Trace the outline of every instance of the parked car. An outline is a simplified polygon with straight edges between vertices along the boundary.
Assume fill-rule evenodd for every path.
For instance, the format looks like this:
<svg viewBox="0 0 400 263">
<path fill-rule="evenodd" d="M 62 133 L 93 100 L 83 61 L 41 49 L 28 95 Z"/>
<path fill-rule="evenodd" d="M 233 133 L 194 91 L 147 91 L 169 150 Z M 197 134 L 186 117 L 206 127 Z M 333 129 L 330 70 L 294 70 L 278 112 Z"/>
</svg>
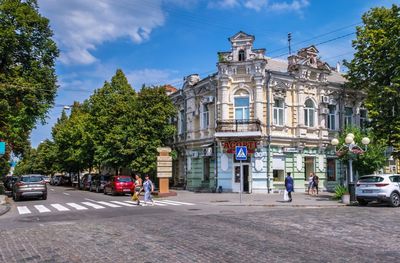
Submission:
<svg viewBox="0 0 400 263">
<path fill-rule="evenodd" d="M 47 183 L 50 183 L 50 177 L 48 176 L 43 176 L 43 180 Z"/>
<path fill-rule="evenodd" d="M 17 181 L 18 177 L 16 176 L 8 176 L 5 178 L 4 185 L 7 191 L 11 191 L 13 190 L 13 186 L 16 181 Z"/>
<path fill-rule="evenodd" d="M 112 195 L 121 194 L 132 194 L 134 190 L 134 185 L 133 180 L 131 176 L 127 176 L 122 175 L 118 176 L 112 176 L 109 181 L 105 184 L 104 189 L 104 194 L 106 194 L 111 193 Z"/>
<path fill-rule="evenodd" d="M 21 199 L 25 197 L 40 197 L 44 200 L 48 199 L 47 198 L 47 187 L 46 183 L 43 179 L 42 175 L 35 174 L 32 174 L 28 175 L 23 175 L 20 177 L 18 179 L 15 183 L 13 189 L 13 198 L 15 201 L 19 201 Z"/>
<path fill-rule="evenodd" d="M 53 175 L 50 180 L 50 185 L 54 185 L 56 186 L 61 185 L 62 181 L 62 176 L 60 175 Z"/>
<path fill-rule="evenodd" d="M 95 191 L 98 193 L 104 190 L 104 187 L 109 180 L 110 180 L 111 176 L 109 175 L 97 175 L 92 178 L 91 188 L 90 186 L 89 192 L 90 191 Z"/>
<path fill-rule="evenodd" d="M 369 175 L 360 177 L 357 183 L 356 190 L 356 194 L 357 200 L 360 205 L 367 205 L 371 201 L 379 201 L 388 202 L 392 207 L 396 207 L 400 206 L 400 174 L 378 174 L 376 175 Z"/>
<path fill-rule="evenodd" d="M 85 174 L 82 178 L 81 183 L 82 181 L 82 190 L 87 190 L 91 191 L 91 186 L 93 179 L 97 174 Z"/>
</svg>

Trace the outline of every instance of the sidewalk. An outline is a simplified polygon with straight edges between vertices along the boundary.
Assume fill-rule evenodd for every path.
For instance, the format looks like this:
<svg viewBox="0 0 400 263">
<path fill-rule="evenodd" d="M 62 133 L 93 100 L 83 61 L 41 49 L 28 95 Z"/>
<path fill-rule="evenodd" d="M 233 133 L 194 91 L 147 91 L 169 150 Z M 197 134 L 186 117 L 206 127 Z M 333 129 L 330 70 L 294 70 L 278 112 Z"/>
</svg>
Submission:
<svg viewBox="0 0 400 263">
<path fill-rule="evenodd" d="M 4 195 L 0 195 L 0 216 L 6 213 L 10 210 L 10 206 L 11 205 L 7 204 L 6 199 L 7 197 Z"/>
<path fill-rule="evenodd" d="M 305 193 L 300 193 L 296 192 L 292 193 L 293 202 L 287 202 L 283 200 L 283 193 L 279 194 L 278 193 L 264 194 L 242 194 L 242 201 L 240 204 L 240 198 L 238 193 L 197 193 L 179 190 L 180 191 L 176 191 L 178 195 L 174 197 L 168 197 L 169 200 L 177 200 L 184 202 L 188 202 L 206 204 L 211 204 L 223 206 L 255 206 L 278 207 L 337 207 L 346 206 L 345 204 L 341 203 L 337 200 L 332 199 L 334 193 L 323 192 L 316 196 L 312 196 Z"/>
</svg>

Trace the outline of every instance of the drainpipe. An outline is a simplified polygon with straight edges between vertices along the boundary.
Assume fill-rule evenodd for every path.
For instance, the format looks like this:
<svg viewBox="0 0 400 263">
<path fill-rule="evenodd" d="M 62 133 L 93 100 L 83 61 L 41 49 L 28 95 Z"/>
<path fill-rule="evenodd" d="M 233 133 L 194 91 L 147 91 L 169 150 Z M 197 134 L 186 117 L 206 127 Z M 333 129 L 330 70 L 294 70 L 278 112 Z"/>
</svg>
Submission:
<svg viewBox="0 0 400 263">
<path fill-rule="evenodd" d="M 217 103 L 218 99 L 218 86 L 216 85 L 214 85 L 214 93 L 215 97 L 214 102 L 214 152 L 215 156 L 214 161 L 214 171 L 215 185 L 216 191 L 217 193 L 218 183 L 218 171 L 217 167 L 218 163 L 218 148 L 217 141 L 215 135 L 216 129 L 217 127 L 218 111 Z M 212 83 L 211 80 L 210 83 Z"/>
<path fill-rule="evenodd" d="M 270 116 L 270 98 L 269 83 L 271 78 L 271 74 L 269 70 L 266 70 L 267 75 L 266 82 L 267 102 L 267 116 L 266 120 L 267 124 L 267 190 L 269 195 L 270 193 L 270 161 L 271 157 L 270 154 L 271 146 L 270 148 L 271 140 L 271 126 L 270 121 L 271 123 Z"/>
</svg>

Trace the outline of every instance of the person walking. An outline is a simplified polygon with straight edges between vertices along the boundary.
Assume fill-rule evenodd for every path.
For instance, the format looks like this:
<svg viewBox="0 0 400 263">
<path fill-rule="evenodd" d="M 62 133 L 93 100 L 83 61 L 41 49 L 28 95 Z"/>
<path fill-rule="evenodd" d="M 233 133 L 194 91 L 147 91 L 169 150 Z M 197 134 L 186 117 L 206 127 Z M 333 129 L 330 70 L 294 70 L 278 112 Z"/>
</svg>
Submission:
<svg viewBox="0 0 400 263">
<path fill-rule="evenodd" d="M 292 193 L 294 190 L 294 184 L 292 176 L 291 178 L 291 174 L 292 173 L 288 172 L 286 177 L 285 179 L 285 183 L 286 191 L 288 192 L 289 202 L 292 202 Z"/>
<path fill-rule="evenodd" d="M 308 181 L 308 188 L 307 193 L 310 194 L 310 189 L 312 193 L 313 188 L 313 184 L 314 184 L 313 180 L 314 174 L 312 172 L 309 174 Z"/>
<path fill-rule="evenodd" d="M 316 194 L 314 195 L 318 195 L 319 191 L 318 186 L 319 182 L 319 178 L 318 176 L 314 174 L 313 179 L 313 188 L 312 192 Z"/>
<path fill-rule="evenodd" d="M 145 193 L 144 198 L 144 204 L 147 205 L 147 202 L 150 201 L 151 201 L 152 205 L 154 205 L 154 202 L 152 198 L 151 194 L 154 190 L 154 186 L 153 182 L 149 179 L 149 175 L 147 173 L 145 176 L 145 180 L 143 184 L 143 188 Z"/>
<path fill-rule="evenodd" d="M 143 182 L 139 175 L 136 174 L 135 176 L 135 180 L 134 199 L 136 199 L 137 203 L 137 205 L 140 205 L 140 199 L 139 197 L 140 195 L 141 190 L 142 192 Z"/>
</svg>

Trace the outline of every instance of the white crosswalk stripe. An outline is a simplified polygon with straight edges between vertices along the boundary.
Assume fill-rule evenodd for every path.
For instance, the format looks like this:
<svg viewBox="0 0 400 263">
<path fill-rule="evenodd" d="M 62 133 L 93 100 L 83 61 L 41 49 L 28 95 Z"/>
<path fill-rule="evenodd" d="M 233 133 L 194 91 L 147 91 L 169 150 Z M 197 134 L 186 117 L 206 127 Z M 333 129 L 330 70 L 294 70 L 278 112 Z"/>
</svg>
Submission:
<svg viewBox="0 0 400 263">
<path fill-rule="evenodd" d="M 106 208 L 104 206 L 100 206 L 100 205 L 89 202 L 83 202 L 81 203 L 87 206 L 91 207 L 95 209 L 102 209 Z"/>
<path fill-rule="evenodd" d="M 111 203 L 103 201 L 97 201 L 97 203 L 111 207 L 116 208 L 117 207 L 121 207 L 121 206 Z"/>
<path fill-rule="evenodd" d="M 126 203 L 119 201 L 110 201 L 113 203 L 118 204 L 124 206 L 128 206 L 132 207 L 133 206 L 137 206 L 135 205 Z"/>
<path fill-rule="evenodd" d="M 26 207 L 28 206 L 19 206 L 17 207 L 19 214 L 29 214 L 32 212 Z"/>
<path fill-rule="evenodd" d="M 67 203 L 67 205 L 72 207 L 78 210 L 86 210 L 89 209 L 85 207 L 75 203 Z"/>
<path fill-rule="evenodd" d="M 193 206 L 191 205 L 196 205 L 192 203 L 190 203 L 177 201 L 171 200 L 162 200 L 162 201 L 170 203 L 174 203 L 179 204 Z"/>
<path fill-rule="evenodd" d="M 43 205 L 35 205 L 34 207 L 41 213 L 51 212 L 52 211 Z"/>
<path fill-rule="evenodd" d="M 50 205 L 59 211 L 70 211 L 70 209 L 66 207 L 61 205 L 62 204 L 52 204 Z"/>
<path fill-rule="evenodd" d="M 123 201 L 127 203 L 134 204 L 136 207 L 137 205 L 137 201 Z"/>
<path fill-rule="evenodd" d="M 161 200 L 163 201 L 158 200 L 153 202 L 155 202 L 155 204 L 161 204 L 159 203 L 168 205 L 179 206 L 183 204 L 170 203 L 166 201 L 168 200 Z"/>
</svg>

